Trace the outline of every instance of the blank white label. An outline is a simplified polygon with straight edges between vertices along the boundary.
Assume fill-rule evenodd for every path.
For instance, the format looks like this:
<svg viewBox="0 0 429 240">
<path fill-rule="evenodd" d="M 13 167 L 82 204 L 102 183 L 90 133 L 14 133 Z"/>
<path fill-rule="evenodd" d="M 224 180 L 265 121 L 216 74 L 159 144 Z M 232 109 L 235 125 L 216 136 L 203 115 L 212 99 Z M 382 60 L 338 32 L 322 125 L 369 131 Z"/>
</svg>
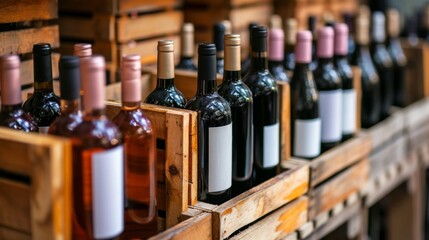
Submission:
<svg viewBox="0 0 429 240">
<path fill-rule="evenodd" d="M 343 90 L 342 99 L 342 110 L 343 108 L 342 115 L 343 116 L 342 123 L 342 133 L 345 134 L 351 134 L 355 133 L 356 129 L 356 93 L 354 89 L 346 89 L 348 90 Z"/>
<path fill-rule="evenodd" d="M 321 138 L 321 122 L 320 117 L 316 119 L 310 119 L 306 120 L 300 119 L 295 120 L 294 127 L 294 155 L 298 157 L 312 158 L 317 156 L 320 154 Z"/>
<path fill-rule="evenodd" d="M 48 133 L 49 127 L 38 127 L 39 129 L 39 133 L 42 134 L 47 134 Z"/>
<path fill-rule="evenodd" d="M 96 153 L 92 155 L 92 191 L 93 223 L 93 234 L 95 239 L 104 239 L 118 236 L 124 230 L 124 188 L 123 147 L 121 146 L 105 151 Z"/>
<path fill-rule="evenodd" d="M 272 125 L 266 126 L 264 126 L 263 139 L 263 167 L 266 168 L 277 166 L 279 162 L 279 123 L 277 123 Z"/>
<path fill-rule="evenodd" d="M 208 152 L 209 160 L 209 167 L 208 192 L 217 192 L 226 190 L 231 187 L 232 183 L 232 123 L 224 126 L 216 127 L 209 127 L 209 140 L 208 142 L 209 146 Z"/>
<path fill-rule="evenodd" d="M 342 115 L 341 113 L 342 109 L 342 90 L 338 90 L 326 91 L 319 91 L 319 113 L 322 124 L 322 128 L 321 139 L 322 142 L 333 142 L 340 141 L 342 137 L 342 123 L 341 125 Z"/>
</svg>

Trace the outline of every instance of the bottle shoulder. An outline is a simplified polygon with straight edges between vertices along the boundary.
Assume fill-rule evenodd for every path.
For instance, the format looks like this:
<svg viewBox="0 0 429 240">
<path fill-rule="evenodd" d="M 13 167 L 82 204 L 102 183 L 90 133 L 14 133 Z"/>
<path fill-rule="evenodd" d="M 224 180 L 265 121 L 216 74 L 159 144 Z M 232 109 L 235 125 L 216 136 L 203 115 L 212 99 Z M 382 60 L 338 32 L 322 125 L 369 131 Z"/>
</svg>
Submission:
<svg viewBox="0 0 429 240">
<path fill-rule="evenodd" d="M 49 129 L 48 133 L 53 135 L 62 136 L 68 137 L 71 136 L 72 132 L 82 121 L 82 114 L 79 112 L 75 113 L 73 113 L 65 115 L 61 115 L 53 121 Z"/>
<path fill-rule="evenodd" d="M 337 71 L 332 63 L 328 63 L 330 64 L 319 64 L 318 68 L 314 71 L 314 76 L 317 87 L 320 90 L 333 90 L 341 88 L 341 80 L 339 75 Z"/>
<path fill-rule="evenodd" d="M 145 100 L 145 103 L 154 104 L 164 106 L 180 108 L 184 108 L 185 104 L 186 104 L 186 100 L 182 93 L 176 88 L 174 86 L 167 89 L 156 88 L 156 89 L 149 94 Z"/>
<path fill-rule="evenodd" d="M 122 143 L 122 135 L 118 127 L 104 116 L 94 119 L 85 119 L 85 116 L 83 120 L 78 126 L 76 126 L 72 132 L 72 137 L 79 141 L 81 145 L 87 148 L 95 148 L 99 147 L 104 148 L 112 147 Z"/>
<path fill-rule="evenodd" d="M 198 117 L 204 121 L 210 121 L 214 123 L 227 124 L 231 122 L 231 109 L 229 103 L 222 97 L 216 92 L 209 95 L 197 95 L 190 99 L 186 105 L 186 109 L 192 110 L 198 112 Z"/>
<path fill-rule="evenodd" d="M 141 135 L 153 134 L 152 124 L 150 120 L 144 113 L 141 109 L 132 110 L 130 111 L 121 109 L 117 115 L 111 120 L 119 129 L 124 135 L 131 134 L 143 134 Z"/>
<path fill-rule="evenodd" d="M 391 68 L 393 65 L 393 63 L 389 53 L 384 45 L 378 44 L 371 49 L 372 51 L 372 58 L 376 67 L 382 69 Z"/>
<path fill-rule="evenodd" d="M 387 49 L 395 65 L 404 66 L 407 64 L 407 59 L 399 42 L 400 41 L 392 41 L 394 42 L 389 42 Z"/>
<path fill-rule="evenodd" d="M 16 111 L 8 113 L 1 112 L 0 115 L 0 126 L 2 126 L 17 130 L 20 130 L 26 132 L 38 132 L 38 127 L 36 123 L 32 118 L 32 117 L 21 110 L 17 111 Z"/>
<path fill-rule="evenodd" d="M 219 85 L 218 90 L 218 94 L 224 98 L 230 105 L 238 105 L 242 103 L 250 103 L 253 101 L 252 98 L 252 93 L 250 89 L 241 81 L 233 82 L 228 82 L 224 81 Z"/>
<path fill-rule="evenodd" d="M 252 92 L 254 97 L 262 94 L 266 94 L 270 92 L 277 92 L 278 90 L 276 82 L 274 78 L 269 72 L 267 69 L 266 71 L 254 72 L 250 72 L 243 78 L 243 82 L 247 85 Z"/>
</svg>

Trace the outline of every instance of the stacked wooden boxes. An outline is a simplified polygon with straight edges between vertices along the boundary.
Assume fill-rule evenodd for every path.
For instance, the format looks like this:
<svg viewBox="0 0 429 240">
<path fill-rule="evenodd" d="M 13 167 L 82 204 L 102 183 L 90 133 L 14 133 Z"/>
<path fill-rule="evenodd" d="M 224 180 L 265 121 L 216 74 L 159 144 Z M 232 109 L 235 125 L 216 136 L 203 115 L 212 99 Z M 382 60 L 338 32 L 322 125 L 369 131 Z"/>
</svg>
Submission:
<svg viewBox="0 0 429 240">
<path fill-rule="evenodd" d="M 232 29 L 232 33 L 240 34 L 242 38 L 241 42 L 243 51 L 241 55 L 246 56 L 249 42 L 248 25 L 249 23 L 253 22 L 264 25 L 268 25 L 269 19 L 273 12 L 272 4 L 272 0 L 211 0 L 206 0 L 202 1 L 196 0 L 185 0 L 185 21 L 193 23 L 196 29 L 195 34 L 195 38 L 196 42 L 212 42 L 212 28 L 214 24 L 223 20 L 227 20 L 231 21 Z"/>
<path fill-rule="evenodd" d="M 142 58 L 142 63 L 152 63 L 156 62 L 157 47 L 157 41 L 163 39 L 170 39 L 175 41 L 176 48 L 176 52 L 180 52 L 180 32 L 183 21 L 183 14 L 180 9 L 181 5 L 181 0 L 164 0 L 160 1 L 140 0 L 129 1 L 111 0 L 107 1 L 97 0 L 59 0 L 60 20 L 61 53 L 72 54 L 73 44 L 80 42 L 88 42 L 93 44 L 93 53 L 104 55 L 108 64 L 107 68 L 110 78 L 110 82 L 114 82 L 119 80 L 117 72 L 120 62 L 120 56 L 127 54 L 139 54 Z"/>
<path fill-rule="evenodd" d="M 59 39 L 59 30 L 57 22 L 58 14 L 57 0 L 39 0 L 35 1 L 11 0 L 4 0 L 0 2 L 0 23 L 1 27 L 0 34 L 0 55 L 13 54 L 19 54 L 21 61 L 21 82 L 24 88 L 33 85 L 33 72 L 32 49 L 34 44 L 43 42 L 50 43 L 53 49 L 58 48 L 60 44 Z M 53 54 L 53 77 L 58 79 L 58 66 L 59 54 Z"/>
<path fill-rule="evenodd" d="M 359 0 L 291 0 L 287 1 L 279 0 L 275 0 L 275 12 L 284 18 L 296 18 L 298 22 L 298 27 L 301 29 L 307 29 L 307 20 L 310 15 L 315 15 L 318 19 L 320 24 L 323 24 L 323 17 L 329 17 L 325 14 L 330 14 L 337 21 L 342 21 L 341 15 L 346 12 L 353 13 L 357 10 L 359 4 Z"/>
</svg>

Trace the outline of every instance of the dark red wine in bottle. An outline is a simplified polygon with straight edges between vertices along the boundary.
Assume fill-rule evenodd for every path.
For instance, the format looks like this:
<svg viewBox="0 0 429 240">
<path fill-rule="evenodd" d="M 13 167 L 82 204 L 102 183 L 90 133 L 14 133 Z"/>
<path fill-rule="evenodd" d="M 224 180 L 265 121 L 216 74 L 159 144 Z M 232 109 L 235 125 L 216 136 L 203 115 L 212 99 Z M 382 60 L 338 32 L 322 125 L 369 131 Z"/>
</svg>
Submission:
<svg viewBox="0 0 429 240">
<path fill-rule="evenodd" d="M 353 55 L 351 63 L 360 67 L 362 72 L 361 77 L 361 87 L 362 91 L 361 106 L 361 124 L 363 128 L 368 128 L 376 124 L 379 120 L 381 104 L 380 99 L 380 89 L 379 78 L 372 61 L 368 46 L 369 42 L 369 20 L 365 17 L 358 17 L 356 20 L 356 34 L 355 32 L 356 49 Z"/>
<path fill-rule="evenodd" d="M 314 71 L 314 75 L 319 97 L 319 113 L 321 121 L 321 143 L 322 151 L 325 151 L 337 145 L 341 142 L 342 136 L 341 122 L 342 118 L 342 85 L 340 77 L 334 66 L 333 60 L 334 50 L 334 31 L 332 27 L 324 27 L 318 30 L 317 52 L 318 62 L 316 70 Z"/>
<path fill-rule="evenodd" d="M 223 75 L 224 67 L 224 37 L 226 29 L 224 24 L 221 22 L 217 23 L 215 23 L 213 27 L 213 41 L 216 47 L 217 53 L 216 59 L 216 63 L 217 73 Z"/>
<path fill-rule="evenodd" d="M 216 80 L 216 49 L 214 44 L 203 43 L 198 46 L 198 79 L 197 94 L 185 104 L 187 109 L 198 112 L 198 200 L 201 201 L 214 204 L 221 204 L 231 198 L 232 173 L 232 122 L 231 109 L 228 102 L 219 95 L 217 91 Z"/>
<path fill-rule="evenodd" d="M 256 23 L 249 23 L 248 28 L 249 39 L 248 56 L 243 60 L 242 65 L 241 73 L 242 77 L 246 75 L 249 71 L 251 63 L 251 61 L 252 55 L 251 57 L 252 49 L 251 51 L 252 46 L 251 46 L 252 44 L 250 35 L 251 35 L 252 28 L 258 26 L 258 24 Z"/>
<path fill-rule="evenodd" d="M 292 18 L 290 18 L 286 20 L 285 25 L 285 45 L 284 64 L 284 68 L 289 71 L 293 71 L 295 67 L 295 58 L 294 54 L 295 48 L 296 39 L 297 27 L 297 23 L 296 19 Z"/>
<path fill-rule="evenodd" d="M 353 72 L 349 64 L 348 57 L 348 42 L 349 34 L 347 25 L 343 23 L 339 23 L 335 25 L 334 60 L 334 64 L 339 75 L 341 79 L 342 87 L 342 117 L 341 121 L 342 137 L 343 141 L 353 137 L 356 132 L 356 118 L 357 100 L 355 88 L 353 80 Z"/>
<path fill-rule="evenodd" d="M 194 57 L 194 25 L 191 23 L 184 23 L 182 27 L 181 44 L 181 56 L 179 64 L 175 67 L 178 69 L 193 71 L 196 71 L 197 69 L 193 59 Z"/>
<path fill-rule="evenodd" d="M 269 30 L 269 36 L 268 57 L 269 61 L 268 64 L 270 73 L 271 73 L 275 80 L 289 82 L 289 80 L 284 68 L 283 64 L 284 56 L 284 31 L 280 28 L 274 28 Z"/>
<path fill-rule="evenodd" d="M 147 103 L 170 107 L 181 108 L 185 108 L 186 100 L 182 93 L 175 87 L 174 82 L 175 77 L 174 68 L 174 45 L 173 41 L 169 40 L 162 40 L 158 42 L 158 48 L 157 71 L 157 83 L 156 87 L 147 97 L 145 101 Z"/>
<path fill-rule="evenodd" d="M 7 55 L 0 58 L 0 69 L 1 91 L 1 101 L 0 122 L 0 126 L 7 127 L 16 130 L 27 132 L 38 132 L 37 124 L 33 121 L 32 117 L 23 111 L 21 107 L 22 106 L 20 72 L 20 61 L 18 55 Z"/>
<path fill-rule="evenodd" d="M 240 49 L 241 43 L 240 35 L 232 34 L 234 35 L 225 35 L 225 70 L 222 84 L 218 87 L 218 92 L 230 105 L 232 116 L 232 141 L 233 145 L 232 166 L 232 196 L 236 196 L 244 192 L 252 187 L 253 155 L 253 104 L 252 93 L 248 87 L 242 82 L 241 77 Z"/>
<path fill-rule="evenodd" d="M 253 106 L 254 112 L 253 116 L 254 132 L 254 179 L 256 184 L 261 183 L 273 177 L 277 174 L 277 167 L 279 163 L 279 130 L 279 97 L 277 85 L 275 80 L 268 70 L 267 51 L 267 27 L 259 26 L 253 28 L 251 33 L 252 51 L 251 67 L 247 75 L 243 78 L 243 82 L 249 87 L 253 95 Z"/>
<path fill-rule="evenodd" d="M 29 113 L 37 124 L 39 128 L 39 133 L 46 134 L 51 124 L 61 113 L 60 106 L 60 99 L 55 94 L 53 90 L 52 67 L 52 61 L 51 57 L 52 49 L 49 43 L 40 43 L 33 46 L 34 79 L 34 93 L 23 105 L 24 112 Z"/>
<path fill-rule="evenodd" d="M 384 118 L 390 115 L 390 108 L 393 103 L 393 86 L 394 82 L 393 67 L 393 62 L 388 51 L 387 50 L 385 44 L 386 39 L 385 20 L 385 15 L 381 12 L 374 12 L 372 16 L 372 41 L 371 48 L 372 58 L 380 79 L 380 90 L 381 108 L 380 117 Z"/>
<path fill-rule="evenodd" d="M 82 115 L 80 109 L 80 75 L 79 58 L 75 56 L 62 56 L 59 63 L 60 79 L 60 86 L 61 108 L 61 115 L 57 118 L 54 121 L 49 128 L 48 133 L 54 135 L 68 137 L 70 137 L 73 130 L 78 125 L 82 122 Z"/>
<path fill-rule="evenodd" d="M 296 37 L 296 43 L 295 54 L 296 64 L 291 84 L 291 109 L 292 151 L 293 156 L 309 159 L 319 156 L 321 151 L 321 120 L 319 114 L 319 98 L 313 76 L 313 72 L 310 70 L 310 66 L 312 53 L 312 35 L 310 31 L 299 31 Z"/>
<path fill-rule="evenodd" d="M 393 8 L 388 10 L 386 14 L 387 18 L 387 49 L 392 59 L 393 63 L 393 70 L 394 74 L 393 79 L 393 104 L 401 107 L 405 107 L 406 103 L 405 94 L 405 76 L 407 65 L 407 59 L 404 53 L 399 39 L 400 27 L 400 15 L 398 10 Z"/>
</svg>

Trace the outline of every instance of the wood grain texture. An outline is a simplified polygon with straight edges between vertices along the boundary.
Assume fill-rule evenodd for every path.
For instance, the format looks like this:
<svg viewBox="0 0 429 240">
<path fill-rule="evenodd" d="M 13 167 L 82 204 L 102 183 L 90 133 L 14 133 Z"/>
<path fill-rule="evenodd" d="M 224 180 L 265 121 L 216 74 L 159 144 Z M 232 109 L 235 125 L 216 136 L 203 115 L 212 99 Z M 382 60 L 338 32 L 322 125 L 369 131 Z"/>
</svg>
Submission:
<svg viewBox="0 0 429 240">
<path fill-rule="evenodd" d="M 377 151 L 373 152 L 369 157 L 371 168 L 371 172 L 370 170 L 371 177 L 375 177 L 382 173 L 392 165 L 402 161 L 407 162 L 407 147 L 408 141 L 407 143 L 407 138 L 402 136 L 391 141 L 386 145 Z"/>
<path fill-rule="evenodd" d="M 57 0 L 34 0 L 30 1 L 26 0 L 2 0 L 0 3 L 0 23 L 5 23 L 18 22 L 40 20 L 45 20 L 54 19 L 58 18 L 58 4 Z"/>
<path fill-rule="evenodd" d="M 329 180 L 317 187 L 313 189 L 309 192 L 310 200 L 310 208 L 309 213 L 310 219 L 314 219 L 319 214 L 330 210 L 338 204 L 346 200 L 349 196 L 358 191 L 362 188 L 367 181 L 369 176 L 369 163 L 368 159 L 363 159 L 346 170 L 337 175 L 333 178 Z"/>
<path fill-rule="evenodd" d="M 237 230 L 257 220 L 272 211 L 290 202 L 307 192 L 309 182 L 309 169 L 307 163 L 296 160 L 291 160 L 287 163 L 291 167 L 284 172 L 236 197 L 225 203 L 213 209 L 213 235 L 215 239 L 222 238 L 227 238 Z"/>
<path fill-rule="evenodd" d="M 133 12 L 144 12 L 157 10 L 162 9 L 171 9 L 176 6 L 180 5 L 181 1 L 177 0 L 159 0 L 155 1 L 149 0 L 59 0 L 59 7 L 60 11 L 75 12 L 86 12 L 107 13 L 113 15 L 120 15 Z"/>
<path fill-rule="evenodd" d="M 31 53 L 34 44 L 42 42 L 50 43 L 53 48 L 59 48 L 59 29 L 57 25 L 38 28 L 34 28 L 12 31 L 0 32 L 0 42 L 2 43 L 0 46 L 0 55 L 12 54 L 16 54 Z"/>
<path fill-rule="evenodd" d="M 0 178 L 0 226 L 30 234 L 31 230 L 31 217 L 30 196 L 30 186 L 24 184 L 11 181 Z"/>
<path fill-rule="evenodd" d="M 0 239 L 13 239 L 26 240 L 30 240 L 32 239 L 30 234 L 18 231 L 4 227 L 0 226 Z"/>
<path fill-rule="evenodd" d="M 34 82 L 34 69 L 33 64 L 34 64 L 32 59 L 29 60 L 21 61 L 20 70 L 21 85 L 26 85 L 33 84 Z M 59 77 L 59 72 L 58 65 L 60 57 L 60 54 L 56 53 L 52 53 L 52 73 L 53 79 L 58 79 Z"/>
<path fill-rule="evenodd" d="M 291 137 L 290 124 L 290 87 L 288 83 L 284 82 L 277 81 L 277 85 L 279 90 L 279 100 L 280 104 L 279 108 L 280 116 L 280 127 L 281 131 L 280 136 L 280 142 L 281 146 L 280 153 L 280 157 L 281 161 L 286 161 L 290 159 L 291 155 L 291 142 L 290 135 Z"/>
<path fill-rule="evenodd" d="M 279 209 L 271 213 L 259 221 L 253 224 L 238 234 L 231 237 L 230 239 L 234 240 L 257 239 L 280 239 L 295 231 L 308 221 L 308 198 L 305 196 L 299 198 Z"/>
<path fill-rule="evenodd" d="M 92 40 L 115 41 L 116 33 L 116 21 L 114 16 L 106 14 L 96 14 L 92 16 L 80 16 L 64 15 L 59 18 L 59 22 L 60 32 L 61 38 L 67 39 Z"/>
<path fill-rule="evenodd" d="M 429 120 L 429 98 L 424 98 L 408 106 L 403 110 L 404 112 L 404 121 L 405 127 L 407 132 L 411 132 L 418 131 L 425 125 L 426 125 Z"/>
<path fill-rule="evenodd" d="M 196 240 L 212 240 L 212 215 L 209 213 L 203 213 L 201 214 L 186 220 L 167 230 L 149 239 L 152 240 L 179 240 L 183 239 Z"/>
</svg>

